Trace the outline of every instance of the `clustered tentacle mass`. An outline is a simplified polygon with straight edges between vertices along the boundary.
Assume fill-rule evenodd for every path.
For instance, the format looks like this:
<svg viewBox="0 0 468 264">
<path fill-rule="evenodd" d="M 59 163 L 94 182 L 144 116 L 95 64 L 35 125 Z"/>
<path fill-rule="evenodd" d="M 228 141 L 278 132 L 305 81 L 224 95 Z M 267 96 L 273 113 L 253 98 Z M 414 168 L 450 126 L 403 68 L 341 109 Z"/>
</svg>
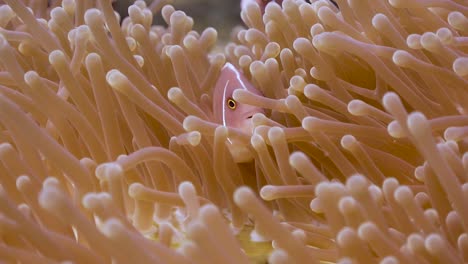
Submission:
<svg viewBox="0 0 468 264">
<path fill-rule="evenodd" d="M 144 1 L 135 1 L 123 21 L 112 9 L 110 0 L 31 1 L 28 7 L 21 1 L 5 0 L 0 11 L 0 260 L 10 263 L 246 263 L 267 258 L 270 263 L 448 263 L 468 263 L 468 10 L 466 0 L 403 1 L 395 0 L 336 0 L 338 7 L 327 1 L 284 0 L 281 6 L 270 2 L 263 11 L 257 4 L 247 4 L 241 14 L 247 28 L 238 30 L 222 54 L 211 51 L 217 42 L 217 30 L 193 31 L 194 19 L 161 0 L 147 6 Z M 213 121 L 212 93 L 221 69 L 227 61 L 233 64 L 263 93 L 255 94 L 243 89 L 233 92 L 233 100 L 265 109 L 251 118 L 255 128 L 252 134 L 237 128 L 221 126 Z M 243 145 L 254 156 L 253 162 L 235 163 L 227 141 Z M 152 26 L 153 14 L 160 13 L 168 26 Z"/>
</svg>

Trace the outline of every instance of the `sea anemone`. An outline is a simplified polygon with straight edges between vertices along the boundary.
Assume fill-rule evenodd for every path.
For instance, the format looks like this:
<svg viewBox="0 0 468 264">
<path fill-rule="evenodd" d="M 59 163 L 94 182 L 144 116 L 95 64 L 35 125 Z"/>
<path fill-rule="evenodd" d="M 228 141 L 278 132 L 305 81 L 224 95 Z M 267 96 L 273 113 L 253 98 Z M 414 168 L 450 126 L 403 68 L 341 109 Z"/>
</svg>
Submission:
<svg viewBox="0 0 468 264">
<path fill-rule="evenodd" d="M 162 0 L 148 4 L 139 0 L 128 8 L 129 16 L 121 20 L 109 0 L 87 1 L 28 1 L 6 0 L 0 7 L 0 260 L 6 263 L 240 263 L 267 261 L 271 263 L 468 263 L 468 8 L 465 0 L 350 0 L 324 1 L 286 0 L 261 7 L 255 3 L 246 4 L 240 14 L 247 28 L 237 29 L 222 53 L 216 52 L 217 31 L 210 27 L 200 33 L 193 30 L 193 19 Z M 212 96 L 220 71 L 227 61 L 236 67 L 261 93 L 235 90 L 233 99 L 265 110 L 252 116 L 253 132 L 215 123 Z M 245 148 L 254 159 L 239 164 L 229 150 L 233 142 Z M 167 26 L 152 26 L 153 15 L 160 13 Z"/>
</svg>

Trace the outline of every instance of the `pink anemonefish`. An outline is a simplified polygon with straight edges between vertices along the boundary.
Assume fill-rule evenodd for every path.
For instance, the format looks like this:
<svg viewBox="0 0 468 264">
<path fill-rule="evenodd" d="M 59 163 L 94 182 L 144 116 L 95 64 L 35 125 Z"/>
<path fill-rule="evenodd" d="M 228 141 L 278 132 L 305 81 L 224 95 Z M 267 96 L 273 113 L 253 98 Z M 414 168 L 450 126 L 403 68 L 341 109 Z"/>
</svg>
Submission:
<svg viewBox="0 0 468 264">
<path fill-rule="evenodd" d="M 240 103 L 233 98 L 233 92 L 237 89 L 244 89 L 256 95 L 263 95 L 260 91 L 254 87 L 252 83 L 233 65 L 230 63 L 226 63 L 222 69 L 215 85 L 213 92 L 213 109 L 214 121 L 225 126 L 239 129 L 248 134 L 252 134 L 253 130 L 252 116 L 256 113 L 264 113 L 264 109 L 259 107 Z M 230 139 L 229 142 L 230 144 L 229 148 L 233 157 L 236 162 L 245 162 L 250 161 L 253 157 L 248 148 Z"/>
</svg>

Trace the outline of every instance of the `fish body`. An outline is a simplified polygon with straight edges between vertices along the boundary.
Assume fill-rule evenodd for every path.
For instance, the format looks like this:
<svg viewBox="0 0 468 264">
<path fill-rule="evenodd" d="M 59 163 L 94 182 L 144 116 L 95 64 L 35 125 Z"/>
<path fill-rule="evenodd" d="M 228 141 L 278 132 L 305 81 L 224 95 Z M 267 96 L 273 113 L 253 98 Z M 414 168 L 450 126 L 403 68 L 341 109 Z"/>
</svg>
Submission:
<svg viewBox="0 0 468 264">
<path fill-rule="evenodd" d="M 225 126 L 239 129 L 248 134 L 252 134 L 253 130 L 252 116 L 257 113 L 264 113 L 264 109 L 259 107 L 240 103 L 233 99 L 233 93 L 235 89 L 243 89 L 258 95 L 263 95 L 260 91 L 254 87 L 252 83 L 233 65 L 227 62 L 221 70 L 221 71 L 213 91 L 213 109 L 214 121 Z M 245 162 L 251 160 L 253 157 L 248 148 L 242 144 L 233 140 L 229 139 L 230 144 L 229 148 L 233 157 L 236 162 Z"/>
</svg>

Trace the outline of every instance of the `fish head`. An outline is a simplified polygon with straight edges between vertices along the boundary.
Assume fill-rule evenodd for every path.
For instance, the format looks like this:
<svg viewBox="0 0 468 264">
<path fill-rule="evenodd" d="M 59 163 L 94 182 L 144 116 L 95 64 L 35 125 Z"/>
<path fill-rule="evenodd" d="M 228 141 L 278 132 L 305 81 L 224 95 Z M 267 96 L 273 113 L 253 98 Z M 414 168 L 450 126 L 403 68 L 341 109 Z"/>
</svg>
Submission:
<svg viewBox="0 0 468 264">
<path fill-rule="evenodd" d="M 246 133 L 251 134 L 253 130 L 252 116 L 256 113 L 264 113 L 264 109 L 259 107 L 241 103 L 237 101 L 233 98 L 233 92 L 237 89 L 243 89 L 257 95 L 263 95 L 260 91 L 254 87 L 252 83 L 236 68 L 230 63 L 226 63 L 222 69 L 214 89 L 213 98 L 213 108 L 214 118 L 216 122 L 228 127 L 231 127 L 239 129 Z"/>
</svg>

